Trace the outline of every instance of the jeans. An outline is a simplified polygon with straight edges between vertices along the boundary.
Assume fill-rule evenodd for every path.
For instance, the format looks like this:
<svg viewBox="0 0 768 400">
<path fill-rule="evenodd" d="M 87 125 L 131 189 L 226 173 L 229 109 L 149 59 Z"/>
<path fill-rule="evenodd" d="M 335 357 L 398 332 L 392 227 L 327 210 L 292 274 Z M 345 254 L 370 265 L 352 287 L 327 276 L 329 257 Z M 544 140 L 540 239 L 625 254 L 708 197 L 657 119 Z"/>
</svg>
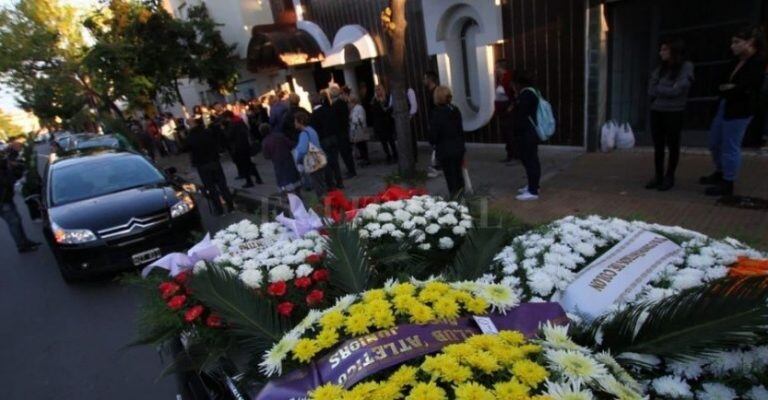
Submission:
<svg viewBox="0 0 768 400">
<path fill-rule="evenodd" d="M 683 126 L 684 112 L 671 112 L 651 111 L 651 129 L 654 146 L 655 179 L 660 182 L 665 175 L 665 151 L 668 147 L 669 153 L 669 162 L 666 172 L 666 176 L 673 178 L 675 174 L 679 161 L 680 154 L 681 132 Z"/>
<path fill-rule="evenodd" d="M 732 182 L 736 180 L 741 164 L 741 148 L 743 139 L 752 117 L 728 120 L 724 120 L 724 113 L 725 103 L 721 100 L 717 114 L 711 125 L 710 132 L 710 150 L 716 170 L 722 172 L 724 180 Z"/>
<path fill-rule="evenodd" d="M 233 196 L 229 190 L 223 170 L 219 162 L 211 162 L 203 165 L 197 166 L 197 170 L 204 188 L 207 193 L 207 197 L 211 202 L 215 214 L 220 215 L 224 212 L 221 203 L 221 197 L 223 197 L 230 211 L 234 208 Z"/>
<path fill-rule="evenodd" d="M 440 164 L 442 165 L 443 171 L 451 198 L 454 198 L 464 191 L 464 181 L 462 167 L 463 159 L 463 155 L 448 157 L 440 157 Z"/>
<path fill-rule="evenodd" d="M 28 244 L 30 241 L 27 237 L 23 229 L 21 218 L 14 203 L 10 202 L 11 203 L 0 203 L 0 217 L 7 223 L 12 237 L 17 247 L 20 248 Z"/>
<path fill-rule="evenodd" d="M 530 194 L 538 195 L 541 175 L 541 168 L 538 151 L 539 138 L 535 132 L 524 132 L 523 135 L 516 138 L 518 140 L 520 151 L 520 159 L 525 169 L 528 181 L 528 190 Z"/>
</svg>

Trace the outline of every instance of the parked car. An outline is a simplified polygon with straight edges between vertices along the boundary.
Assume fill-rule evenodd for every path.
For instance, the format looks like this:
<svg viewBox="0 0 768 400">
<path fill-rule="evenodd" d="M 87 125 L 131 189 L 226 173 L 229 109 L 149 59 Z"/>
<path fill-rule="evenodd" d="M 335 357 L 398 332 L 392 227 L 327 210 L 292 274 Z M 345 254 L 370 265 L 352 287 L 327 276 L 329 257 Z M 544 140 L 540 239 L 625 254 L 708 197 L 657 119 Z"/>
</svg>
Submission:
<svg viewBox="0 0 768 400">
<path fill-rule="evenodd" d="M 55 159 L 48 165 L 45 175 L 43 198 L 43 213 L 44 235 L 54 254 L 63 278 L 68 282 L 89 276 L 144 267 L 167 253 L 186 250 L 192 243 L 192 232 L 202 232 L 201 218 L 192 194 L 184 190 L 183 182 L 159 170 L 141 154 L 111 150 L 101 150 L 87 154 L 80 153 Z"/>
</svg>

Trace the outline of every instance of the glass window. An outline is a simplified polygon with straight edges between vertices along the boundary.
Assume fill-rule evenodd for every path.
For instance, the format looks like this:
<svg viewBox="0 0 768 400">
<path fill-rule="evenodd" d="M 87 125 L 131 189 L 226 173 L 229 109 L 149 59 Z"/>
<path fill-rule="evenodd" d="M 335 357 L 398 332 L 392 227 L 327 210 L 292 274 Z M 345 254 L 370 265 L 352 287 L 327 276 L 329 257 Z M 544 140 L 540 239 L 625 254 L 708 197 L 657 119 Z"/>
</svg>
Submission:
<svg viewBox="0 0 768 400">
<path fill-rule="evenodd" d="M 123 191 L 128 189 L 159 184 L 164 182 L 165 178 L 157 169 L 141 156 L 131 155 L 116 157 L 101 157 L 83 161 L 75 164 L 58 167 L 54 167 L 51 178 L 51 200 L 53 205 L 60 205 Z"/>
</svg>

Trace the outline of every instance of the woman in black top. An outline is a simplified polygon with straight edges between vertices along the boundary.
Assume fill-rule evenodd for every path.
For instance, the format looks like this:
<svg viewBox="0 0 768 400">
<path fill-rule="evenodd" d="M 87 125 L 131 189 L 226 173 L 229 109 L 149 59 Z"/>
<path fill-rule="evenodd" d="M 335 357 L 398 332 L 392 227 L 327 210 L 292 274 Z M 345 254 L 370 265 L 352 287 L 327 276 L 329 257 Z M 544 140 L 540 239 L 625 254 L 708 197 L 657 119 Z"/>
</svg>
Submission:
<svg viewBox="0 0 768 400">
<path fill-rule="evenodd" d="M 512 82 L 516 95 L 513 111 L 513 126 L 515 139 L 519 147 L 520 158 L 526 172 L 528 183 L 526 187 L 519 189 L 519 194 L 516 198 L 521 201 L 537 200 L 539 196 L 539 186 L 541 175 L 541 168 L 538 153 L 539 138 L 534 125 L 537 121 L 538 98 L 533 87 L 533 81 L 529 74 L 523 71 L 515 71 Z"/>
<path fill-rule="evenodd" d="M 758 108 L 758 102 L 766 64 L 763 53 L 765 49 L 764 32 L 759 28 L 746 28 L 732 37 L 731 50 L 736 57 L 728 71 L 728 75 L 719 88 L 720 101 L 717 114 L 711 125 L 710 136 L 710 150 L 716 169 L 714 173 L 700 179 L 700 183 L 713 186 L 706 190 L 707 195 L 729 197 L 733 195 L 734 185 L 741 163 L 741 147 L 744 136 Z"/>
<path fill-rule="evenodd" d="M 373 121 L 373 129 L 375 134 L 381 142 L 384 151 L 386 155 L 386 162 L 391 163 L 397 161 L 398 155 L 395 140 L 395 133 L 394 120 L 392 114 L 392 108 L 390 102 L 390 97 L 383 85 L 377 85 L 375 89 L 375 94 L 370 109 L 370 113 Z"/>
<path fill-rule="evenodd" d="M 432 112 L 430 119 L 429 140 L 436 152 L 436 156 L 443 170 L 451 197 L 457 197 L 464 189 L 464 182 L 462 172 L 462 167 L 465 151 L 464 133 L 461 112 L 451 104 L 452 94 L 450 88 L 443 86 L 439 86 L 434 91 L 434 97 L 435 107 Z"/>
</svg>

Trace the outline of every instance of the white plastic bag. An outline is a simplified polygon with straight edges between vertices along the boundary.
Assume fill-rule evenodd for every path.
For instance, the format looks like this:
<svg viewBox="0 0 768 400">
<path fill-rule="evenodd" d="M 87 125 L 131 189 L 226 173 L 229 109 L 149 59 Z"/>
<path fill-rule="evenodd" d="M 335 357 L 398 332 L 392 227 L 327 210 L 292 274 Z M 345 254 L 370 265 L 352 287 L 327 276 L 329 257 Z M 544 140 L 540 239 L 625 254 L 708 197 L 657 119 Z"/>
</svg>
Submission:
<svg viewBox="0 0 768 400">
<path fill-rule="evenodd" d="M 604 152 L 608 152 L 612 151 L 615 147 L 616 141 L 616 135 L 618 128 L 617 124 L 613 120 L 605 122 L 601 129 L 601 150 Z"/>
<path fill-rule="evenodd" d="M 635 143 L 635 138 L 634 133 L 629 123 L 623 123 L 618 131 L 615 140 L 616 148 L 621 149 L 630 149 L 634 147 Z"/>
<path fill-rule="evenodd" d="M 473 194 L 474 192 L 472 183 L 467 166 L 466 159 L 465 159 L 462 164 L 462 172 L 464 183 L 464 194 L 469 195 Z"/>
</svg>

